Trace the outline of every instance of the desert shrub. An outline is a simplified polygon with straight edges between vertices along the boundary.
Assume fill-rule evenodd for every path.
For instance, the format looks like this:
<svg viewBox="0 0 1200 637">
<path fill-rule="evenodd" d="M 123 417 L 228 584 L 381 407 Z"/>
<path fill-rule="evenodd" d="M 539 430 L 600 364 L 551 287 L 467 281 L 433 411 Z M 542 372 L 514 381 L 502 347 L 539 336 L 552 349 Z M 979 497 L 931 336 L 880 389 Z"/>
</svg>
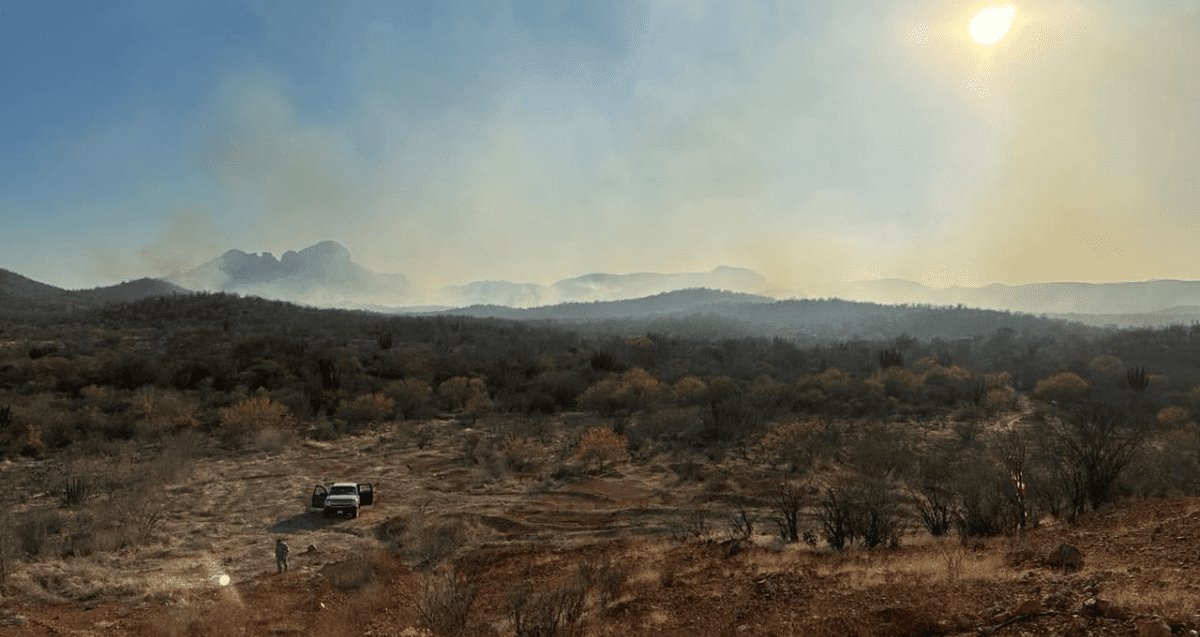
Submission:
<svg viewBox="0 0 1200 637">
<path fill-rule="evenodd" d="M 986 390 L 980 404 L 984 411 L 992 414 L 1014 409 L 1016 404 L 1017 394 L 1012 388 L 1006 387 L 994 387 Z"/>
<path fill-rule="evenodd" d="M 982 382 L 975 375 L 963 368 L 953 365 L 945 366 L 938 364 L 932 364 L 923 374 L 922 393 L 925 401 L 938 405 L 950 406 L 959 403 L 972 401 Z"/>
<path fill-rule="evenodd" d="M 629 574 L 627 570 L 607 559 L 596 562 L 582 562 L 577 569 L 576 581 L 580 582 L 588 589 L 593 590 L 597 593 L 600 609 L 606 608 L 620 597 L 629 578 Z"/>
<path fill-rule="evenodd" d="M 523 582 L 510 592 L 508 598 L 508 607 L 514 635 L 521 637 L 569 637 L 581 633 L 583 612 L 588 590 L 588 582 L 578 575 L 572 582 L 535 592 L 529 582 Z"/>
<path fill-rule="evenodd" d="M 220 425 L 219 433 L 223 441 L 237 447 L 242 446 L 260 432 L 271 428 L 286 429 L 292 426 L 293 418 L 284 406 L 265 397 L 252 397 L 240 401 L 230 406 L 218 409 L 218 418 Z"/>
<path fill-rule="evenodd" d="M 1175 405 L 1162 408 L 1156 413 L 1156 422 L 1161 426 L 1165 428 L 1180 428 L 1185 426 L 1192 422 L 1192 413 L 1188 408 L 1180 406 Z"/>
<path fill-rule="evenodd" d="M 1086 399 L 1091 389 L 1090 384 L 1077 374 L 1070 372 L 1061 372 L 1040 380 L 1035 384 L 1034 395 L 1045 402 L 1071 403 L 1077 403 Z"/>
<path fill-rule="evenodd" d="M 477 577 L 460 570 L 449 570 L 444 574 L 430 577 L 425 586 L 423 592 L 416 600 L 417 611 L 423 625 L 438 635 L 454 636 L 465 634 L 469 616 L 480 586 Z"/>
<path fill-rule="evenodd" d="M 576 448 L 576 455 L 582 462 L 593 464 L 597 471 L 604 471 L 606 466 L 618 463 L 627 458 L 627 442 L 626 438 L 605 427 L 593 427 L 584 431 Z"/>
<path fill-rule="evenodd" d="M 19 547 L 16 534 L 13 527 L 13 522 L 7 512 L 0 512 L 0 596 L 5 593 L 9 577 L 13 570 L 19 557 Z"/>
<path fill-rule="evenodd" d="M 956 459 L 963 453 L 962 446 L 951 441 L 941 443 L 931 442 L 925 445 L 917 459 L 915 471 L 908 476 L 908 484 L 917 518 L 929 533 L 935 537 L 945 535 L 952 527 L 956 514 L 956 496 L 952 487 L 957 472 Z"/>
<path fill-rule="evenodd" d="M 972 453 L 962 458 L 955 466 L 955 478 L 952 487 L 956 497 L 955 526 L 960 536 L 964 539 L 993 536 L 1004 532 L 1015 524 L 1005 495 L 1009 480 L 1003 470 L 989 455 L 982 453 Z"/>
<path fill-rule="evenodd" d="M 404 419 L 417 419 L 425 417 L 428 413 L 431 407 L 432 388 L 428 382 L 414 378 L 405 378 L 405 379 L 389 382 L 383 387 L 383 392 L 394 401 L 396 409 Z"/>
<path fill-rule="evenodd" d="M 486 386 L 481 379 L 462 376 L 455 376 L 444 381 L 438 386 L 437 393 L 448 411 L 455 412 L 464 410 L 472 396 L 482 393 L 486 395 Z"/>
<path fill-rule="evenodd" d="M 343 591 L 350 591 L 362 589 L 375 580 L 377 575 L 377 568 L 375 563 L 366 556 L 356 556 L 349 559 L 327 565 L 321 571 L 322 575 L 336 588 Z"/>
<path fill-rule="evenodd" d="M 109 387 L 92 384 L 80 389 L 80 395 L 83 399 L 85 406 L 92 407 L 108 413 L 124 410 L 127 406 L 123 393 Z"/>
<path fill-rule="evenodd" d="M 1093 509 L 1112 500 L 1115 483 L 1134 458 L 1146 439 L 1146 431 L 1136 423 L 1132 414 L 1112 405 L 1096 404 L 1077 407 L 1066 412 L 1046 414 L 1041 431 L 1042 458 L 1050 468 L 1068 506 L 1068 514 L 1073 517 L 1083 512 L 1089 504 Z"/>
<path fill-rule="evenodd" d="M 955 518 L 954 494 L 939 484 L 923 484 L 916 492 L 913 497 L 913 503 L 921 524 L 932 536 L 937 537 L 945 535 L 951 528 Z"/>
<path fill-rule="evenodd" d="M 866 479 L 858 482 L 852 490 L 856 513 L 854 517 L 855 533 L 860 539 L 863 546 L 869 549 L 885 546 L 896 547 L 904 531 L 905 522 L 901 499 L 891 482 L 880 479 Z"/>
<path fill-rule="evenodd" d="M 662 384 L 652 375 L 642 368 L 634 368 L 620 375 L 602 379 L 586 389 L 578 399 L 579 405 L 583 408 L 607 416 L 644 410 L 652 405 L 663 396 L 665 390 Z"/>
<path fill-rule="evenodd" d="M 81 438 L 80 424 L 85 422 L 77 412 L 72 412 L 70 404 L 60 396 L 47 392 L 42 392 L 31 397 L 26 404 L 13 406 L 12 419 L 17 426 L 15 440 L 9 445 L 25 455 L 39 456 L 47 450 L 64 448 Z"/>
<path fill-rule="evenodd" d="M 554 407 L 560 410 L 574 407 L 580 396 L 586 388 L 586 380 L 578 372 L 567 370 L 547 370 L 536 377 L 531 384 L 531 390 L 535 393 L 549 397 L 552 401 Z"/>
<path fill-rule="evenodd" d="M 810 466 L 818 449 L 815 440 L 828 428 L 825 422 L 813 419 L 793 419 L 778 424 L 766 432 L 761 438 L 760 444 L 775 465 L 784 467 L 789 473 L 802 473 Z"/>
<path fill-rule="evenodd" d="M 822 413 L 844 412 L 847 401 L 859 388 L 851 377 L 844 371 L 835 367 L 826 369 L 818 373 L 801 376 L 793 384 L 794 407 L 806 411 Z"/>
<path fill-rule="evenodd" d="M 144 545 L 149 542 L 166 519 L 167 513 L 167 500 L 154 489 L 146 488 L 138 493 L 134 493 L 127 497 L 120 506 L 121 516 L 130 526 L 130 532 L 132 539 L 140 545 Z"/>
<path fill-rule="evenodd" d="M 703 404 L 707 394 L 707 384 L 701 379 L 694 376 L 689 376 L 676 381 L 671 387 L 671 396 L 675 403 L 681 406 L 694 406 Z"/>
<path fill-rule="evenodd" d="M 351 425 L 361 425 L 375 423 L 392 418 L 395 414 L 396 404 L 394 399 L 383 393 L 372 393 L 358 396 L 341 404 L 337 410 L 338 415 Z"/>
<path fill-rule="evenodd" d="M 511 470 L 524 473 L 539 472 L 545 467 L 550 458 L 550 454 L 545 445 L 530 437 L 509 435 L 505 438 L 500 447 L 500 453 L 507 468 Z"/>
<path fill-rule="evenodd" d="M 210 604 L 173 604 L 153 619 L 143 626 L 144 634 L 154 637 L 199 637 L 242 634 L 247 623 L 247 609 L 238 604 L 220 603 Z"/>
<path fill-rule="evenodd" d="M 1142 497 L 1155 497 L 1185 495 L 1193 495 L 1200 492 L 1200 431 L 1193 427 L 1183 427 L 1164 431 L 1145 444 L 1129 465 L 1120 482 L 1122 492 Z"/>
<path fill-rule="evenodd" d="M 756 426 L 762 422 L 762 415 L 753 406 L 735 379 L 723 375 L 711 378 L 708 383 L 707 399 L 709 408 L 706 423 L 708 427 L 707 434 L 715 439 L 739 439 L 748 433 Z"/>
<path fill-rule="evenodd" d="M 668 531 L 673 540 L 683 543 L 691 539 L 701 539 L 709 532 L 709 512 L 702 508 L 687 510 L 675 521 L 668 525 Z"/>
<path fill-rule="evenodd" d="M 425 521 L 409 524 L 405 529 L 401 553 L 419 569 L 429 569 L 435 567 L 461 547 L 466 540 L 466 530 L 461 520 L 457 518 L 435 522 Z"/>
<path fill-rule="evenodd" d="M 890 366 L 882 369 L 864 382 L 865 387 L 879 398 L 889 398 L 906 404 L 916 404 L 919 400 L 923 387 L 924 378 L 912 370 L 897 366 Z"/>
<path fill-rule="evenodd" d="M 699 407 L 687 407 L 683 408 L 667 407 L 640 414 L 637 418 L 635 426 L 631 427 L 628 436 L 632 446 L 640 448 L 648 441 L 672 438 L 693 438 L 704 428 L 704 419 Z"/>
<path fill-rule="evenodd" d="M 199 406 L 195 400 L 176 390 L 162 389 L 151 387 L 143 387 L 135 392 L 130 400 L 129 415 L 134 419 L 139 435 L 155 439 L 172 431 L 194 428 L 199 425 Z"/>
<path fill-rule="evenodd" d="M 771 495 L 772 518 L 778 529 L 782 538 L 789 542 L 797 542 L 800 538 L 800 522 L 801 514 L 804 509 L 806 500 L 812 493 L 812 489 L 802 484 L 793 481 L 782 480 Z"/>
<path fill-rule="evenodd" d="M 815 512 L 815 516 L 821 527 L 821 533 L 826 542 L 835 550 L 842 551 L 854 538 L 854 511 L 851 495 L 842 487 L 826 487 L 819 498 Z"/>
<path fill-rule="evenodd" d="M 856 540 L 865 548 L 871 549 L 883 546 L 896 547 L 905 529 L 905 519 L 902 496 L 891 482 L 878 477 L 855 476 L 842 479 L 826 488 L 818 500 L 815 515 L 821 526 L 823 536 L 833 549 L 841 550 Z"/>
<path fill-rule="evenodd" d="M 498 449 L 497 443 L 492 436 L 484 435 L 478 431 L 471 431 L 461 439 L 460 446 L 461 457 L 464 464 L 474 467 L 479 470 L 476 475 L 489 479 L 498 479 L 503 476 L 506 466 L 505 460 Z"/>
<path fill-rule="evenodd" d="M 61 533 L 67 528 L 68 517 L 56 510 L 50 509 L 36 509 L 27 512 L 16 520 L 13 531 L 19 552 L 29 559 L 39 559 L 59 556 Z"/>
<path fill-rule="evenodd" d="M 130 390 L 153 384 L 157 381 L 161 371 L 155 364 L 154 360 L 145 352 L 126 352 L 118 354 L 114 357 L 102 368 L 101 377 L 107 380 L 108 384 L 124 389 Z"/>
<path fill-rule="evenodd" d="M 730 517 L 729 522 L 729 526 L 731 534 L 734 538 L 746 540 L 753 536 L 755 520 L 743 507 Z"/>
<path fill-rule="evenodd" d="M 308 425 L 304 432 L 306 436 L 315 440 L 325 441 L 329 441 L 337 439 L 341 433 L 336 422 L 324 417 L 319 417 L 308 422 Z"/>
</svg>

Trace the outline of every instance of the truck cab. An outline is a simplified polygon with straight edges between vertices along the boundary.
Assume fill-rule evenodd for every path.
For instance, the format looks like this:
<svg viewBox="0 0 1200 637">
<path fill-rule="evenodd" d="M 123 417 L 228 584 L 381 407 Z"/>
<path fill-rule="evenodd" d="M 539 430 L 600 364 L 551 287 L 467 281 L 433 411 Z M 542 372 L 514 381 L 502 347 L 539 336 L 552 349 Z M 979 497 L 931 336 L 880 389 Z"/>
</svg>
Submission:
<svg viewBox="0 0 1200 637">
<path fill-rule="evenodd" d="M 373 485 L 369 483 L 355 483 L 343 482 L 331 484 L 328 488 L 321 485 L 316 485 L 313 491 L 311 501 L 311 510 L 320 510 L 325 518 L 344 515 L 350 518 L 357 518 L 361 507 L 372 505 L 374 500 L 374 494 Z"/>
</svg>

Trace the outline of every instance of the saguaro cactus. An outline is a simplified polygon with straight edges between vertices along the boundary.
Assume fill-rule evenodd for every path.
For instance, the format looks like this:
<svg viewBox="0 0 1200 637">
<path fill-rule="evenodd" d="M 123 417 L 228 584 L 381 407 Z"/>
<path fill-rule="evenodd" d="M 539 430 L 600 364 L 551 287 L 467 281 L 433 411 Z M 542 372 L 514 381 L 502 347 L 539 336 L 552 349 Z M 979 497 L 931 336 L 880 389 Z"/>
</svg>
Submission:
<svg viewBox="0 0 1200 637">
<path fill-rule="evenodd" d="M 1144 367 L 1135 367 L 1127 369 L 1127 383 L 1133 390 L 1140 393 L 1148 387 L 1149 381 L 1149 377 Z"/>
<path fill-rule="evenodd" d="M 340 388 L 340 382 L 341 374 L 332 358 L 323 358 L 318 359 L 318 370 L 321 380 L 322 388 L 327 391 L 335 391 Z"/>
<path fill-rule="evenodd" d="M 878 358 L 881 369 L 886 369 L 892 367 L 898 367 L 903 365 L 903 356 L 898 347 L 893 347 L 879 351 Z"/>
</svg>

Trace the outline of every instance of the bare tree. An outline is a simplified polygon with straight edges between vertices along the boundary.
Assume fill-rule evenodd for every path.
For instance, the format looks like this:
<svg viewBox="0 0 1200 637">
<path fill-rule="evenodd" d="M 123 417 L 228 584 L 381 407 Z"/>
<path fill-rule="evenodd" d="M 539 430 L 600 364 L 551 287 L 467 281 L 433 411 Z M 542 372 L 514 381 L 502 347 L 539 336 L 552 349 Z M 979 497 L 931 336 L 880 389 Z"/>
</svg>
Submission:
<svg viewBox="0 0 1200 637">
<path fill-rule="evenodd" d="M 1007 429 L 998 434 L 992 443 L 992 452 L 1006 471 L 1008 479 L 1004 487 L 1004 494 L 1013 511 L 1017 529 L 1022 532 L 1026 529 L 1029 515 L 1027 492 L 1027 478 L 1029 459 L 1029 447 L 1027 435 L 1014 423 Z"/>
<path fill-rule="evenodd" d="M 1064 413 L 1046 417 L 1044 449 L 1056 477 L 1064 489 L 1071 517 L 1077 516 L 1089 505 L 1094 509 L 1110 501 L 1117 479 L 1134 458 L 1145 439 L 1146 432 L 1135 424 L 1130 414 L 1116 406 L 1104 404 L 1089 404 Z"/>
<path fill-rule="evenodd" d="M 789 542 L 798 542 L 800 538 L 800 529 L 799 522 L 805 499 L 812 492 L 809 488 L 797 482 L 785 479 L 781 481 L 772 497 L 772 509 L 773 519 L 778 528 L 782 537 Z"/>
</svg>

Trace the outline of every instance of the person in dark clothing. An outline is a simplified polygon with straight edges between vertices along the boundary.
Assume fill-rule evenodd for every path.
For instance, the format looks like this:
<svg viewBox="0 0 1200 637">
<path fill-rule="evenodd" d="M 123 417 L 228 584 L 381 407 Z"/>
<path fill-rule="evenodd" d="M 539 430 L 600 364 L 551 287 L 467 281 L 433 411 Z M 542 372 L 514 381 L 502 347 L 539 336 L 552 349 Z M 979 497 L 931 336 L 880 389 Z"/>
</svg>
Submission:
<svg viewBox="0 0 1200 637">
<path fill-rule="evenodd" d="M 288 565 L 287 558 L 290 551 L 289 547 L 281 538 L 277 538 L 275 549 L 275 554 L 277 570 L 280 573 L 288 571 Z"/>
</svg>

